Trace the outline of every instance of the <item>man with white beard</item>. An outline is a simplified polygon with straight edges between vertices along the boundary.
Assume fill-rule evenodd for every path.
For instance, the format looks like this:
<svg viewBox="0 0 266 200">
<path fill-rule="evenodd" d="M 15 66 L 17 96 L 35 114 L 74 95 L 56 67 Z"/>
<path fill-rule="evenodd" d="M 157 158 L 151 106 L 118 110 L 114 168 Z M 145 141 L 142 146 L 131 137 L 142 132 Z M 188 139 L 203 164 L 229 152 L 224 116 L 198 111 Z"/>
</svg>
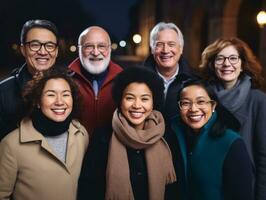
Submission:
<svg viewBox="0 0 266 200">
<path fill-rule="evenodd" d="M 103 155 L 108 154 L 109 142 L 112 133 L 111 129 L 113 113 L 116 107 L 111 94 L 113 78 L 122 71 L 121 67 L 110 60 L 111 54 L 111 43 L 109 35 L 103 28 L 96 26 L 91 26 L 84 30 L 80 35 L 78 40 L 79 54 L 79 58 L 76 59 L 68 66 L 73 73 L 73 77 L 77 84 L 78 84 L 81 95 L 82 105 L 80 109 L 80 121 L 86 128 L 91 137 L 90 138 L 90 144 L 84 158 L 82 170 L 80 176 L 78 192 L 78 200 L 83 199 L 88 199 L 88 191 L 90 199 L 94 199 L 94 193 L 98 191 L 97 188 L 105 188 L 98 185 L 105 179 L 105 171 L 97 166 L 105 166 L 107 162 L 107 159 L 102 159 Z M 93 177 L 97 177 L 98 181 Z M 100 191 L 104 194 L 105 191 Z"/>
<path fill-rule="evenodd" d="M 121 67 L 110 60 L 111 54 L 111 41 L 108 33 L 103 28 L 96 26 L 91 26 L 84 30 L 80 35 L 78 41 L 79 53 L 79 57 L 72 62 L 69 66 L 70 70 L 73 72 L 73 77 L 79 87 L 81 95 L 82 103 L 80 110 L 80 120 L 91 136 L 95 128 L 102 127 L 111 124 L 113 112 L 115 109 L 115 105 L 113 101 L 111 93 L 112 85 L 112 81 L 118 73 L 122 71 Z"/>
</svg>

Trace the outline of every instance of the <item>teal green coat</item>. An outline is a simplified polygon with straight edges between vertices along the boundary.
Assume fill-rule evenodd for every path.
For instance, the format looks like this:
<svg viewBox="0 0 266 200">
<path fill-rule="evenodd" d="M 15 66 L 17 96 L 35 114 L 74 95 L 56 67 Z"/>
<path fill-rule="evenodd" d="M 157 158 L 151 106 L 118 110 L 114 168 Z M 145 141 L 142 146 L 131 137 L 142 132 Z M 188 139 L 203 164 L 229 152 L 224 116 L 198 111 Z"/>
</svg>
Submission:
<svg viewBox="0 0 266 200">
<path fill-rule="evenodd" d="M 210 129 L 216 120 L 216 113 L 214 113 L 206 125 L 202 129 L 199 136 L 197 141 L 193 149 L 192 153 L 187 152 L 185 137 L 185 131 L 186 127 L 181 121 L 180 117 L 175 118 L 172 124 L 172 128 L 176 135 L 178 139 L 178 143 L 180 147 L 181 152 L 181 156 L 183 160 L 184 176 L 180 181 L 181 190 L 183 194 L 182 196 L 187 199 L 189 193 L 192 199 L 199 200 L 223 200 L 224 198 L 223 189 L 222 191 L 223 164 L 227 154 L 229 151 L 232 144 L 239 136 L 236 132 L 228 129 L 222 136 L 218 137 L 214 137 L 210 135 Z"/>
</svg>

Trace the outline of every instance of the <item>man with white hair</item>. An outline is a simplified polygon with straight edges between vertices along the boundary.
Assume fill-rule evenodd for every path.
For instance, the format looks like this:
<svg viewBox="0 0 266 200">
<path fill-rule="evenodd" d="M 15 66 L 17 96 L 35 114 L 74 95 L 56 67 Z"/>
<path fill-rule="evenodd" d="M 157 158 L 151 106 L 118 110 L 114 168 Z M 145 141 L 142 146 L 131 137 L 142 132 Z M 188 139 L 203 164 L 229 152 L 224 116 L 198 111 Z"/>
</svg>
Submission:
<svg viewBox="0 0 266 200">
<path fill-rule="evenodd" d="M 113 112 L 115 109 L 115 105 L 112 99 L 111 91 L 112 81 L 118 73 L 122 71 L 121 67 L 110 60 L 111 54 L 111 41 L 108 33 L 103 28 L 96 26 L 91 26 L 84 30 L 80 35 L 78 41 L 79 53 L 79 57 L 72 62 L 69 66 L 70 70 L 74 72 L 73 77 L 79 87 L 82 100 L 81 114 L 80 118 L 81 122 L 86 128 L 89 133 L 92 134 L 95 128 L 107 125 L 111 123 Z"/>
<path fill-rule="evenodd" d="M 154 71 L 163 79 L 165 88 L 164 92 L 165 96 L 165 101 L 162 112 L 165 118 L 167 125 L 171 117 L 172 117 L 178 113 L 177 99 L 177 95 L 184 82 L 189 79 L 196 77 L 192 69 L 182 55 L 184 45 L 184 41 L 182 33 L 178 27 L 175 24 L 171 23 L 160 22 L 151 30 L 150 35 L 150 44 L 151 54 L 144 63 L 144 65 L 150 68 Z"/>
<path fill-rule="evenodd" d="M 80 35 L 78 41 L 79 57 L 72 62 L 69 67 L 73 74 L 72 76 L 78 85 L 81 94 L 82 106 L 80 109 L 80 120 L 87 130 L 90 135 L 90 144 L 84 158 L 83 165 L 79 180 L 78 199 L 88 199 L 87 193 L 92 200 L 101 187 L 100 182 L 105 179 L 105 174 L 102 169 L 97 166 L 105 166 L 108 160 L 102 159 L 102 155 L 106 155 L 108 152 L 109 141 L 111 136 L 112 130 L 111 126 L 113 113 L 116 107 L 111 94 L 113 78 L 122 71 L 121 67 L 110 60 L 111 54 L 111 41 L 109 35 L 103 28 L 96 26 L 91 26 L 84 30 Z M 94 180 L 95 176 L 99 180 Z"/>
</svg>

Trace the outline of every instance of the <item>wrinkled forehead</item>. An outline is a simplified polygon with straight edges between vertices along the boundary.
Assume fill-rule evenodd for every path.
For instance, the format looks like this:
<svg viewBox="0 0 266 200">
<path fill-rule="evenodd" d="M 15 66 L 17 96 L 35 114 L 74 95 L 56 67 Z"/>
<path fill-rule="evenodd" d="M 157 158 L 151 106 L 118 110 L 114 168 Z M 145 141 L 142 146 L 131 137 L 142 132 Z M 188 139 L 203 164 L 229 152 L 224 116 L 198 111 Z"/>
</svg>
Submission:
<svg viewBox="0 0 266 200">
<path fill-rule="evenodd" d="M 166 29 L 160 30 L 157 35 L 156 37 L 156 41 L 179 41 L 179 37 L 177 32 L 173 29 L 168 28 Z"/>
</svg>

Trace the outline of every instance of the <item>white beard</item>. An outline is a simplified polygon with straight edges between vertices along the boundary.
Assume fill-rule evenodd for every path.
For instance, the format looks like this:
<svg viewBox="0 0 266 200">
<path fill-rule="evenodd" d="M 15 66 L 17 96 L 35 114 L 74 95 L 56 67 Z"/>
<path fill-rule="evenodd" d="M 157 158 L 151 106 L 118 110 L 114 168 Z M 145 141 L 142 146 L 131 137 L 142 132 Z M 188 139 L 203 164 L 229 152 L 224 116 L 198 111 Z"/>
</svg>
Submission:
<svg viewBox="0 0 266 200">
<path fill-rule="evenodd" d="M 111 55 L 110 56 L 110 52 L 108 56 L 108 57 L 105 58 L 101 55 L 100 55 L 96 58 L 100 58 L 103 59 L 100 64 L 95 65 L 91 60 L 90 62 L 90 54 L 88 57 L 84 57 L 81 52 L 79 54 L 81 63 L 85 70 L 94 75 L 99 74 L 105 71 L 107 68 L 109 64 Z"/>
</svg>

